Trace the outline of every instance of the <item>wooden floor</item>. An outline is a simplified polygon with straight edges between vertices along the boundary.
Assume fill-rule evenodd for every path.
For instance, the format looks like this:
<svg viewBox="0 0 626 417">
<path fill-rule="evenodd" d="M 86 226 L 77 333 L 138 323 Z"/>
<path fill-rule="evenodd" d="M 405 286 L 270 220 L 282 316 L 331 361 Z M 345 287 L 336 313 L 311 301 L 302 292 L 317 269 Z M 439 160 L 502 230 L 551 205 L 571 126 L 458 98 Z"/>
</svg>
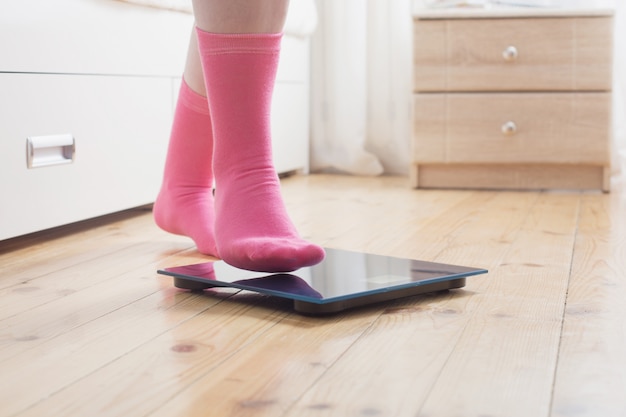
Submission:
<svg viewBox="0 0 626 417">
<path fill-rule="evenodd" d="M 325 317 L 295 315 L 285 302 L 226 291 L 217 295 L 191 293 L 173 288 L 170 278 L 155 273 L 158 268 L 204 261 L 187 239 L 166 234 L 154 227 L 149 210 L 141 209 L 0 243 L 0 416 L 309 416 L 398 416 L 451 417 L 626 416 L 626 187 L 614 186 L 611 194 L 584 192 L 518 192 L 411 190 L 407 179 L 312 176 L 282 180 L 289 210 L 303 235 L 325 246 L 486 268 L 490 273 L 469 279 L 465 289 L 405 299 Z"/>
</svg>

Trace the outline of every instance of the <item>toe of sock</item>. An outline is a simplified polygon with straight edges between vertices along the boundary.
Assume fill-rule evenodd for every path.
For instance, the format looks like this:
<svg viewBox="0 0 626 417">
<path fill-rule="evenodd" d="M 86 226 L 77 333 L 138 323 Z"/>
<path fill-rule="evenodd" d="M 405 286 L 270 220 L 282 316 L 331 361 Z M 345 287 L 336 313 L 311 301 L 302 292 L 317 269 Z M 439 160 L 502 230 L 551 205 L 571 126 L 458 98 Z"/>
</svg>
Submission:
<svg viewBox="0 0 626 417">
<path fill-rule="evenodd" d="M 279 273 L 295 271 L 300 268 L 314 265 L 322 261 L 325 256 L 324 249 L 317 245 L 300 239 L 266 239 L 248 239 L 238 242 L 227 249 L 220 248 L 220 253 L 223 260 L 233 266 L 244 269 L 260 272 L 271 272 Z"/>
</svg>

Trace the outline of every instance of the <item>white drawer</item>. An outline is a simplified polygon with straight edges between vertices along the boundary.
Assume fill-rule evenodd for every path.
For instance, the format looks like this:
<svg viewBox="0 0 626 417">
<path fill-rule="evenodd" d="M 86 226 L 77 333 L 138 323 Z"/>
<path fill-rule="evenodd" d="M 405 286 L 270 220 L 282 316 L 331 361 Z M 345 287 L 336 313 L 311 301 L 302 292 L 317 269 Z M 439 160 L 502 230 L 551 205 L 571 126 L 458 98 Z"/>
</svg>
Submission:
<svg viewBox="0 0 626 417">
<path fill-rule="evenodd" d="M 44 1 L 40 0 L 3 0 L 0 16 L 0 71 L 15 72 L 138 75 L 155 75 L 180 76 L 183 71 L 189 37 L 193 24 L 193 17 L 187 14 L 134 5 L 117 1 L 69 0 Z"/>
<path fill-rule="evenodd" d="M 134 5 L 116 1 L 57 0 L 53 2 L 38 0 L 11 0 L 12 5 L 3 8 L 0 14 L 0 72 L 169 76 L 176 77 L 182 76 L 190 32 L 193 28 L 193 17 L 188 14 Z M 281 61 L 278 70 L 277 79 L 282 82 L 308 82 L 309 70 L 309 37 L 285 36 L 282 41 Z"/>
<path fill-rule="evenodd" d="M 0 74 L 0 113 L 2 117 L 0 134 L 0 239 L 7 238 L 137 206 L 151 203 L 158 192 L 171 124 L 173 87 L 171 78 L 139 77 Z M 26 161 L 26 141 L 29 136 L 41 136 L 70 133 L 75 139 L 75 159 L 72 163 L 28 169 Z"/>
</svg>

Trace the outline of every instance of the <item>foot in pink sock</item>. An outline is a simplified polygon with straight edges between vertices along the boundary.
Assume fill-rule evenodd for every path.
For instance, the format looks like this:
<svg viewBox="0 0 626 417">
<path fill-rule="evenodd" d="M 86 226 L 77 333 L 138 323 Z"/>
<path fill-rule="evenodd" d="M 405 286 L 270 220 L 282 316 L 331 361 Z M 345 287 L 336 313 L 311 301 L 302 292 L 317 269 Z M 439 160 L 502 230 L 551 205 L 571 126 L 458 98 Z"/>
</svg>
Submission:
<svg viewBox="0 0 626 417">
<path fill-rule="evenodd" d="M 213 125 L 214 139 L 213 170 L 216 182 L 215 207 L 216 220 L 215 227 L 217 245 L 220 257 L 233 266 L 245 269 L 268 272 L 286 272 L 318 263 L 325 257 L 322 248 L 301 238 L 290 220 L 282 199 L 279 182 L 272 159 L 270 123 L 270 109 L 282 34 L 214 34 L 198 30 L 198 38 Z"/>
<path fill-rule="evenodd" d="M 200 252 L 208 255 L 217 256 L 217 252 L 214 235 L 214 206 L 212 193 L 213 177 L 211 166 L 213 145 L 211 119 L 206 98 L 192 91 L 183 80 L 180 90 L 171 134 L 162 186 L 153 208 L 154 218 L 158 226 L 167 232 L 191 237 Z"/>
</svg>

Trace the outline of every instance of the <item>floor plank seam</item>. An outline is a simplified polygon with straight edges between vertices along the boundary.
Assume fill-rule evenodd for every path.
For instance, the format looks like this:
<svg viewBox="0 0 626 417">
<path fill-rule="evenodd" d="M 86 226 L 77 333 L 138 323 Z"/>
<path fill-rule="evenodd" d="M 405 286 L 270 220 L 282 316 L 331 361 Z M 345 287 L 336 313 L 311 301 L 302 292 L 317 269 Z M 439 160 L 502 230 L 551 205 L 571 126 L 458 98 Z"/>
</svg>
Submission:
<svg viewBox="0 0 626 417">
<path fill-rule="evenodd" d="M 582 195 L 580 192 L 577 206 L 576 221 L 574 236 L 572 244 L 568 276 L 560 325 L 558 342 L 556 352 L 557 356 L 554 367 L 552 378 L 550 397 L 550 402 L 548 408 L 548 416 L 552 415 L 553 411 L 558 373 L 559 369 L 560 357 L 564 333 L 567 310 L 568 305 L 569 291 L 571 283 L 574 264 L 574 260 L 576 253 L 576 245 L 578 238 L 582 213 L 582 207 L 583 203 Z"/>
</svg>

